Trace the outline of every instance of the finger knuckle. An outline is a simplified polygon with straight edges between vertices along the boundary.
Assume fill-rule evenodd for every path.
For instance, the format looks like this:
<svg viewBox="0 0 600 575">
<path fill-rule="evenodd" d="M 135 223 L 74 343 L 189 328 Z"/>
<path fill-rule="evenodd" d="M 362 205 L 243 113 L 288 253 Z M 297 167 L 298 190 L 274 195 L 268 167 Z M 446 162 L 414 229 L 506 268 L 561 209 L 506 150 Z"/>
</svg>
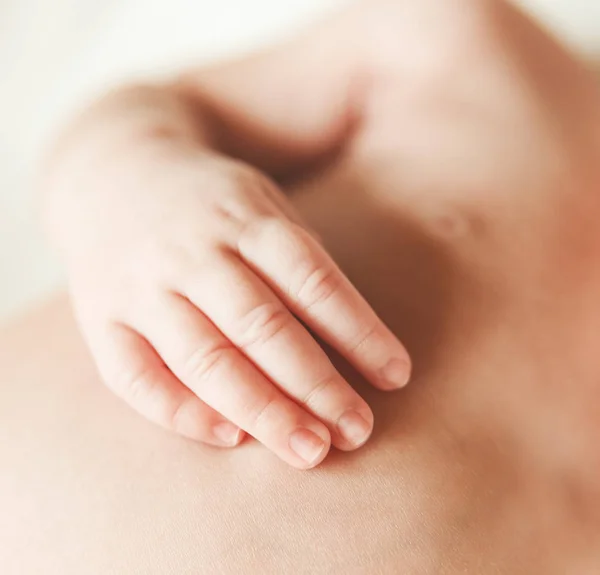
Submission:
<svg viewBox="0 0 600 575">
<path fill-rule="evenodd" d="M 186 398 L 179 402 L 171 409 L 169 413 L 165 414 L 166 427 L 176 432 L 185 431 L 189 426 L 189 416 L 192 399 L 190 398 Z"/>
<path fill-rule="evenodd" d="M 298 300 L 303 308 L 308 310 L 313 307 L 321 305 L 325 303 L 338 293 L 342 285 L 341 277 L 333 267 L 324 265 L 315 265 L 312 260 L 306 260 L 298 265 L 297 278 L 291 289 L 293 299 Z"/>
<path fill-rule="evenodd" d="M 277 426 L 281 418 L 279 402 L 277 396 L 271 395 L 260 402 L 249 410 L 249 428 L 259 435 L 266 432 L 273 432 Z"/>
<path fill-rule="evenodd" d="M 276 215 L 264 214 L 251 219 L 244 227 L 239 236 L 238 243 L 238 251 L 243 255 L 248 255 L 258 250 L 265 249 L 281 248 L 287 244 L 287 239 L 289 234 L 286 222 Z"/>
<path fill-rule="evenodd" d="M 251 219 L 251 211 L 248 205 L 240 198 L 235 197 L 231 198 L 229 197 L 222 200 L 221 202 L 214 206 L 214 213 L 219 219 L 227 224 L 227 225 L 236 229 L 245 228 Z"/>
<path fill-rule="evenodd" d="M 367 325 L 358 331 L 351 340 L 349 344 L 349 353 L 356 353 L 362 351 L 365 346 L 376 336 L 378 327 L 374 322 L 373 324 Z"/>
<path fill-rule="evenodd" d="M 136 404 L 145 398 L 150 394 L 157 383 L 157 379 L 152 376 L 153 368 L 150 366 L 145 366 L 140 369 L 132 369 L 128 366 L 124 366 L 114 377 L 107 379 L 108 386 L 122 399 L 131 404 Z"/>
<path fill-rule="evenodd" d="M 240 348 L 246 350 L 260 346 L 264 346 L 270 342 L 289 326 L 291 319 L 290 315 L 281 303 L 275 302 L 270 302 L 255 307 L 242 318 L 239 324 L 238 329 L 237 343 Z"/>
<path fill-rule="evenodd" d="M 322 398 L 326 395 L 339 384 L 339 378 L 334 374 L 328 374 L 316 383 L 303 399 L 302 403 L 312 410 L 318 410 L 319 404 L 322 402 Z"/>
<path fill-rule="evenodd" d="M 184 415 L 187 409 L 187 400 L 176 404 L 170 399 L 166 388 L 162 388 L 168 371 L 168 367 L 164 366 L 147 366 L 136 371 L 126 369 L 115 379 L 110 387 L 118 396 L 151 420 L 169 429 L 177 431 L 183 428 Z"/>
<path fill-rule="evenodd" d="M 235 228 L 238 232 L 247 228 L 258 215 L 262 214 L 264 210 L 259 191 L 260 187 L 257 172 L 251 168 L 241 165 L 234 170 L 227 172 L 227 179 L 223 184 L 224 192 L 214 205 L 215 215 Z"/>
<path fill-rule="evenodd" d="M 187 237 L 182 239 L 178 242 L 170 242 L 157 246 L 152 251 L 152 258 L 146 261 L 142 260 L 136 263 L 138 277 L 146 277 L 149 272 L 156 281 L 169 281 L 175 283 L 179 283 L 185 280 L 192 270 L 197 269 L 204 260 L 207 243 L 200 233 L 195 236 L 191 234 Z"/>
<path fill-rule="evenodd" d="M 192 381 L 196 383 L 204 382 L 213 378 L 218 372 L 227 371 L 235 361 L 237 353 L 233 345 L 225 342 L 208 347 L 202 347 L 198 349 L 182 362 L 182 372 L 184 381 Z"/>
</svg>

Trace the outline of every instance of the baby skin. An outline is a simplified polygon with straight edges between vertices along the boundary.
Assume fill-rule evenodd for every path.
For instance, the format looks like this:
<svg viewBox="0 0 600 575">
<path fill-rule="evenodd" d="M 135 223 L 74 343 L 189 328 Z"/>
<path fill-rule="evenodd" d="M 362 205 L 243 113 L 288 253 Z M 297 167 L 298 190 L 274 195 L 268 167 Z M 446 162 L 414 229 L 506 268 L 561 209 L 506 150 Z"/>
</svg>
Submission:
<svg viewBox="0 0 600 575">
<path fill-rule="evenodd" d="M 362 113 L 361 80 L 368 68 L 367 46 L 354 46 L 356 14 L 346 14 L 279 49 L 213 69 L 188 72 L 166 85 L 125 87 L 105 97 L 73 122 L 57 144 L 44 176 L 45 213 L 51 237 L 64 259 L 78 322 L 106 384 L 145 417 L 182 435 L 218 446 L 237 446 L 249 433 L 289 464 L 303 469 L 317 466 L 332 446 L 353 451 L 367 441 L 373 428 L 373 411 L 331 363 L 316 337 L 332 346 L 376 387 L 391 391 L 407 385 L 411 368 L 407 351 L 348 280 L 296 212 L 278 185 L 300 171 L 322 164 L 348 146 Z"/>
<path fill-rule="evenodd" d="M 476 123 L 457 127 L 456 148 L 478 159 L 470 178 L 452 167 L 443 137 L 429 142 L 422 134 L 439 132 L 410 123 L 388 125 L 405 103 L 436 103 L 447 90 L 447 107 L 463 106 L 504 120 L 504 125 L 530 125 L 536 134 L 551 129 L 537 96 L 543 92 L 547 109 L 570 126 L 584 125 L 578 114 L 596 96 L 577 64 L 503 1 L 427 0 L 420 2 L 381 0 L 359 3 L 302 36 L 274 50 L 214 68 L 188 72 L 164 85 L 126 87 L 102 99 L 72 122 L 49 159 L 42 182 L 46 225 L 67 269 L 72 301 L 79 324 L 105 383 L 143 416 L 182 435 L 217 446 L 234 447 L 249 433 L 288 464 L 305 469 L 319 465 L 332 445 L 341 450 L 355 450 L 367 441 L 375 423 L 370 408 L 331 363 L 318 340 L 329 344 L 377 388 L 391 392 L 407 384 L 412 367 L 408 353 L 332 260 L 280 189 L 299 175 L 319 169 L 361 149 L 393 149 L 411 142 L 415 162 L 407 169 L 406 185 L 470 194 L 483 171 L 494 169 L 487 157 L 478 158 Z M 596 150 L 594 119 L 586 119 L 586 132 L 573 130 L 563 137 L 581 140 L 581 148 Z M 536 175 L 524 156 L 507 170 L 525 182 Z M 574 89 L 572 97 L 558 90 L 550 73 L 557 73 Z M 555 66 L 551 72 L 542 65 L 549 54 Z M 489 205 L 504 205 L 490 190 Z M 548 158 L 556 135 L 548 132 Z M 419 172 L 422 180 L 411 182 L 410 175 Z"/>
</svg>

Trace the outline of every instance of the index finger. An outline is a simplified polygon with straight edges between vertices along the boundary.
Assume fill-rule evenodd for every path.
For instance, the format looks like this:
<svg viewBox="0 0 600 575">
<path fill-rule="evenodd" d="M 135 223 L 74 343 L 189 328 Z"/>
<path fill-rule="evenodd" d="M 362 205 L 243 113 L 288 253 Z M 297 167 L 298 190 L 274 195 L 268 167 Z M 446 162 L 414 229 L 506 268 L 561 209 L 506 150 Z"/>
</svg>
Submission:
<svg viewBox="0 0 600 575">
<path fill-rule="evenodd" d="M 240 255 L 272 287 L 287 306 L 325 341 L 339 352 L 375 386 L 384 390 L 398 389 L 405 386 L 409 381 L 411 369 L 410 357 L 404 346 L 383 322 L 368 303 L 343 273 L 323 247 L 302 228 L 286 220 L 272 218 L 253 225 L 246 230 L 238 245 Z"/>
</svg>

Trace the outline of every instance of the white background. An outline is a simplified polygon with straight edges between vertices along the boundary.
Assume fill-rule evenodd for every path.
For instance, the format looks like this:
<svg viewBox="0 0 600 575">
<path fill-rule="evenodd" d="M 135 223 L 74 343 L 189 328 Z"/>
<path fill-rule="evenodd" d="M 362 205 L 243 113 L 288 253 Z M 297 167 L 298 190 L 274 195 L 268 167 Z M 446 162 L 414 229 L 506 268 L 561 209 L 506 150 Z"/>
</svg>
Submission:
<svg viewBox="0 0 600 575">
<path fill-rule="evenodd" d="M 51 133 L 69 114 L 99 90 L 137 74 L 163 74 L 187 63 L 211 61 L 274 41 L 327 11 L 344 4 L 349 0 L 0 0 L 0 320 L 41 296 L 60 282 L 60 269 L 45 248 L 38 226 L 32 182 L 39 156 Z M 600 0 L 520 0 L 577 48 L 592 58 L 600 58 Z"/>
</svg>

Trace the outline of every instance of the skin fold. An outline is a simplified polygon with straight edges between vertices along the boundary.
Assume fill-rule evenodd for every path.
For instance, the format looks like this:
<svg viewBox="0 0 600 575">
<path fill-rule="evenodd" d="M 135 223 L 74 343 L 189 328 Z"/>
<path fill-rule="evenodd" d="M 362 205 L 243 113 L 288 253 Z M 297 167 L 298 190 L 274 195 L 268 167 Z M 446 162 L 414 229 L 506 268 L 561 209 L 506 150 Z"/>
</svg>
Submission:
<svg viewBox="0 0 600 575">
<path fill-rule="evenodd" d="M 500 3 L 487 3 L 456 37 L 440 38 L 438 49 L 420 53 L 429 66 L 411 70 L 408 57 L 382 58 L 370 77 L 363 127 L 329 166 L 286 185 L 290 200 L 346 274 L 410 352 L 414 364 L 412 385 L 391 395 L 374 389 L 330 349 L 331 360 L 371 407 L 376 425 L 369 443 L 352 453 L 334 450 L 318 469 L 305 472 L 292 469 L 250 438 L 233 450 L 216 449 L 167 432 L 138 416 L 103 387 L 63 296 L 4 329 L 0 336 L 0 504 L 0 565 L 4 574 L 69 573 L 376 573 L 592 574 L 600 570 L 600 455 L 596 445 L 600 430 L 600 304 L 600 236 L 596 214 L 600 213 L 600 120 L 597 85 L 588 72 L 522 16 Z"/>
</svg>

